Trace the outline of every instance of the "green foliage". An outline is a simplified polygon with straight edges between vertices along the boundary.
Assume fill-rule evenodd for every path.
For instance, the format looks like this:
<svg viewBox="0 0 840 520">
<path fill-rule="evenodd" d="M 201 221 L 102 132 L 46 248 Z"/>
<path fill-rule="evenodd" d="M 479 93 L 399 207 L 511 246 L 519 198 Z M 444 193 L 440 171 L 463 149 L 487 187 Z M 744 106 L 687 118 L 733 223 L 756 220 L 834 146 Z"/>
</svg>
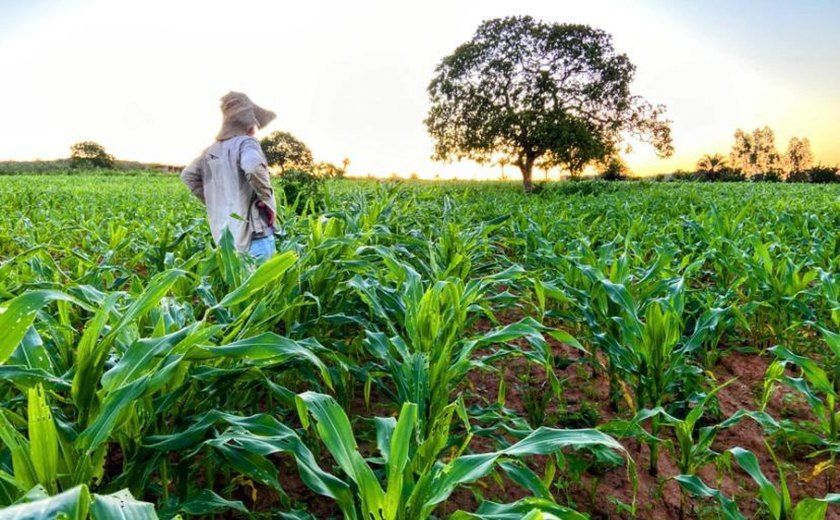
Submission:
<svg viewBox="0 0 840 520">
<path fill-rule="evenodd" d="M 324 178 L 303 170 L 292 169 L 284 172 L 279 178 L 278 184 L 284 198 L 284 205 L 290 208 L 294 211 L 300 214 L 308 210 L 311 211 L 323 208 L 325 195 Z"/>
<path fill-rule="evenodd" d="M 627 174 L 627 169 L 624 163 L 619 158 L 610 158 L 607 162 L 599 174 L 601 179 L 607 181 L 615 181 L 624 179 Z"/>
<path fill-rule="evenodd" d="M 75 144 L 71 146 L 71 168 L 76 169 L 87 169 L 96 168 L 109 169 L 115 167 L 115 162 L 114 157 L 106 153 L 105 149 L 98 143 L 91 141 L 83 141 Z"/>
<path fill-rule="evenodd" d="M 441 61 L 428 88 L 432 104 L 425 125 L 435 141 L 436 159 L 467 158 L 482 162 L 492 162 L 500 153 L 521 170 L 526 191 L 532 190 L 532 169 L 538 160 L 549 166 L 559 166 L 578 176 L 588 164 L 615 156 L 626 134 L 630 132 L 650 141 L 659 155 L 668 156 L 673 152 L 669 123 L 664 118 L 664 107 L 651 105 L 629 92 L 636 69 L 625 56 L 613 48 L 611 35 L 584 25 L 546 23 L 524 16 L 493 19 L 482 23 L 471 40 L 463 44 Z"/>
<path fill-rule="evenodd" d="M 587 481 L 586 493 L 597 497 L 599 481 L 634 484 L 634 462 L 609 435 L 637 438 L 671 453 L 695 493 L 715 494 L 690 473 L 705 474 L 729 446 L 709 444 L 718 431 L 746 418 L 756 421 L 772 442 L 808 451 L 819 475 L 831 480 L 834 357 L 839 325 L 837 185 L 584 182 L 550 185 L 534 198 L 501 183 L 387 183 L 337 180 L 322 183 L 322 206 L 301 202 L 278 217 L 278 255 L 258 268 L 236 252 L 228 233 L 215 248 L 205 218 L 174 177 L 72 176 L 54 176 L 48 184 L 26 176 L 0 178 L 0 508 L 0 517 L 53 510 L 84 517 L 117 503 L 141 514 L 210 516 L 361 517 L 365 509 L 408 518 L 581 518 L 567 498 Z M 757 406 L 720 422 L 710 413 L 716 396 L 705 374 L 730 353 L 733 345 L 774 358 Z M 773 416 L 773 394 L 782 385 L 814 395 L 812 422 L 794 425 Z M 583 376 L 610 385 L 610 404 L 579 389 L 592 408 L 570 402 L 564 369 L 572 362 Z M 544 392 L 543 428 L 534 430 L 523 410 L 512 410 L 512 391 Z M 475 494 L 477 507 L 454 514 L 441 503 L 465 491 Z M 516 501 L 485 495 L 494 480 L 528 497 Z M 597 430 L 559 430 L 554 418 Z M 301 485 L 324 500 L 299 502 Z M 634 500 L 625 499 L 628 515 L 637 514 Z M 802 497 L 816 511 L 825 503 Z M 749 485 L 742 494 L 761 494 Z"/>
<path fill-rule="evenodd" d="M 816 166 L 806 171 L 809 181 L 813 183 L 835 183 L 840 182 L 840 167 Z"/>
<path fill-rule="evenodd" d="M 306 145 L 289 132 L 275 131 L 262 139 L 260 144 L 265 155 L 269 166 L 276 166 L 280 168 L 281 172 L 291 169 L 307 170 L 312 167 L 313 163 L 312 153 Z"/>
</svg>

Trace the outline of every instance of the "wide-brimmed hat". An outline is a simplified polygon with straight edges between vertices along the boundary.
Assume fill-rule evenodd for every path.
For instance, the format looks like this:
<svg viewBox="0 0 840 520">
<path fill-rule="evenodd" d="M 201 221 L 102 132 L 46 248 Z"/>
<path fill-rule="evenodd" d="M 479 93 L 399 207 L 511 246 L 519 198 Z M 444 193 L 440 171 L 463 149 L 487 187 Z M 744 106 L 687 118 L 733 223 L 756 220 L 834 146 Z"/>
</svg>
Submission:
<svg viewBox="0 0 840 520">
<path fill-rule="evenodd" d="M 221 109 L 223 116 L 223 122 L 222 127 L 216 139 L 220 141 L 239 135 L 247 135 L 251 127 L 255 125 L 262 129 L 276 118 L 276 114 L 253 103 L 248 96 L 242 93 L 232 91 L 221 98 Z"/>
</svg>

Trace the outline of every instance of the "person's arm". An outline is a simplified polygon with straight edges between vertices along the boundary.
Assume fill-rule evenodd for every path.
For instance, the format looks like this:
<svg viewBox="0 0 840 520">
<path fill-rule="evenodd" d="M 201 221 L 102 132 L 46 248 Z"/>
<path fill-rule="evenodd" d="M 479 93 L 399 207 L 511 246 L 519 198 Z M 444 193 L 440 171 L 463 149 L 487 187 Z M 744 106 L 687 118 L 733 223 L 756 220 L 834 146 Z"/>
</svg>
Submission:
<svg viewBox="0 0 840 520">
<path fill-rule="evenodd" d="M 194 196 L 200 200 L 204 204 L 206 204 L 203 188 L 203 181 L 201 169 L 202 156 L 200 156 L 192 161 L 188 166 L 184 168 L 181 174 L 181 179 L 190 190 Z"/>
<path fill-rule="evenodd" d="M 275 205 L 273 189 L 270 180 L 270 176 L 263 152 L 258 141 L 253 138 L 244 140 L 240 149 L 240 166 L 244 173 L 247 180 L 257 196 L 259 208 L 267 213 L 269 226 L 273 225 L 276 216 L 274 211 Z"/>
<path fill-rule="evenodd" d="M 240 150 L 240 166 L 244 173 L 247 180 L 256 193 L 259 200 L 266 203 L 273 200 L 273 191 L 270 180 L 268 168 L 263 154 L 258 141 L 252 137 L 243 141 Z"/>
</svg>

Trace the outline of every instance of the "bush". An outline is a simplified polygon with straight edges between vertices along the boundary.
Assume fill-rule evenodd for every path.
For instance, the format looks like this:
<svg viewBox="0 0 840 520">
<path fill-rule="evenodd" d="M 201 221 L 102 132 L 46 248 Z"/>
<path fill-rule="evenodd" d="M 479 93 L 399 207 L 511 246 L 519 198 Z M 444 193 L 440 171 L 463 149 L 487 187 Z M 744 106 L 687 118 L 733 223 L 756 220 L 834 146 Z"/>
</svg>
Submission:
<svg viewBox="0 0 840 520">
<path fill-rule="evenodd" d="M 745 176 L 743 172 L 739 169 L 731 168 L 725 168 L 717 173 L 717 178 L 714 180 L 721 182 L 741 182 L 745 180 Z"/>
<path fill-rule="evenodd" d="M 759 173 L 754 175 L 749 178 L 750 181 L 755 182 L 782 182 L 782 173 L 778 171 L 771 170 L 763 173 Z"/>
<path fill-rule="evenodd" d="M 311 204 L 320 209 L 324 207 L 324 183 L 323 179 L 311 173 L 305 171 L 292 169 L 288 170 L 279 177 L 279 186 L 283 193 L 286 206 L 292 206 L 299 215 Z"/>
<path fill-rule="evenodd" d="M 829 167 L 820 165 L 806 170 L 809 181 L 813 183 L 831 183 L 840 182 L 840 175 L 837 175 L 839 171 L 837 167 Z"/>
<path fill-rule="evenodd" d="M 786 182 L 793 183 L 804 183 L 809 182 L 809 177 L 807 171 L 795 171 L 788 174 L 786 178 Z"/>
</svg>

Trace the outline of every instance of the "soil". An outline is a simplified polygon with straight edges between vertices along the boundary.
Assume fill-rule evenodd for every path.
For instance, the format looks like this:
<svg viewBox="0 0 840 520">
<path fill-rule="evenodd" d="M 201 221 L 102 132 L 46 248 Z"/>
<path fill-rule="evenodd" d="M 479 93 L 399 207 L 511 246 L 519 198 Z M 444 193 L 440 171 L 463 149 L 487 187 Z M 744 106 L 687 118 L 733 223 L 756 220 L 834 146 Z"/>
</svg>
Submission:
<svg viewBox="0 0 840 520">
<path fill-rule="evenodd" d="M 559 365 L 554 371 L 564 387 L 564 402 L 548 401 L 543 425 L 561 428 L 582 428 L 604 423 L 615 418 L 629 418 L 629 412 L 615 413 L 609 402 L 609 381 L 602 370 L 596 370 L 579 350 L 548 338 L 551 350 Z M 625 466 L 587 470 L 577 482 L 570 475 L 558 470 L 553 491 L 558 502 L 587 513 L 593 519 L 616 519 L 633 518 L 628 509 L 634 502 L 634 488 Z M 547 380 L 545 370 L 519 355 L 494 360 L 491 371 L 472 371 L 462 383 L 460 390 L 467 406 L 487 407 L 497 402 L 501 379 L 505 384 L 504 407 L 523 419 L 529 419 L 528 402 L 540 397 L 539 393 L 528 389 Z M 670 478 L 680 474 L 673 458 L 664 447 L 660 452 L 657 477 L 648 474 L 649 452 L 647 444 L 631 439 L 619 439 L 637 466 L 636 519 L 680 519 L 682 494 L 678 484 Z M 710 375 L 719 383 L 735 379 L 717 394 L 721 421 L 739 410 L 757 410 L 769 356 L 727 348 Z M 460 509 L 474 511 L 482 500 L 511 502 L 530 494 L 498 471 L 471 485 L 458 488 L 435 512 L 441 519 Z M 813 468 L 825 458 L 808 459 L 807 452 L 790 452 L 783 446 L 775 446 L 776 453 L 785 468 L 793 504 L 803 497 L 821 497 L 830 492 L 840 492 L 837 475 L 830 483 L 827 472 L 811 479 Z M 732 469 L 719 471 L 712 463 L 697 473 L 709 485 L 734 498 L 746 518 L 763 518 L 756 487 L 750 478 L 733 463 Z M 293 459 L 285 455 L 274 456 L 283 487 L 291 504 L 304 508 L 317 519 L 341 518 L 341 514 L 333 501 L 312 492 L 301 480 Z M 720 453 L 738 445 L 755 453 L 765 475 L 773 482 L 778 482 L 778 474 L 760 426 L 746 418 L 737 425 L 719 433 L 712 449 Z M 814 421 L 810 407 L 804 400 L 784 387 L 777 387 L 765 411 L 777 420 Z M 370 405 L 365 403 L 362 392 L 357 392 L 350 398 L 349 411 L 352 419 L 394 415 L 397 408 L 373 386 Z M 280 496 L 258 484 L 253 493 L 237 496 L 254 512 L 268 512 L 280 506 Z M 685 496 L 683 518 L 717 518 L 718 503 L 713 500 L 698 500 Z M 480 453 L 498 449 L 497 441 L 487 437 L 475 436 L 468 447 L 471 452 Z M 531 457 L 525 463 L 541 477 L 545 470 L 547 457 Z M 375 439 L 359 439 L 360 451 L 366 455 L 374 455 Z M 502 323 L 515 322 L 522 316 L 516 310 L 503 313 Z M 321 467 L 328 471 L 337 472 L 331 459 L 324 452 Z M 477 332 L 489 330 L 493 324 L 482 320 L 476 327 Z M 840 509 L 829 509 L 827 518 L 840 520 Z M 524 341 L 511 343 L 524 352 L 531 347 Z M 495 353 L 490 348 L 476 352 L 478 358 Z M 670 430 L 664 429 L 661 434 L 667 438 Z"/>
</svg>

